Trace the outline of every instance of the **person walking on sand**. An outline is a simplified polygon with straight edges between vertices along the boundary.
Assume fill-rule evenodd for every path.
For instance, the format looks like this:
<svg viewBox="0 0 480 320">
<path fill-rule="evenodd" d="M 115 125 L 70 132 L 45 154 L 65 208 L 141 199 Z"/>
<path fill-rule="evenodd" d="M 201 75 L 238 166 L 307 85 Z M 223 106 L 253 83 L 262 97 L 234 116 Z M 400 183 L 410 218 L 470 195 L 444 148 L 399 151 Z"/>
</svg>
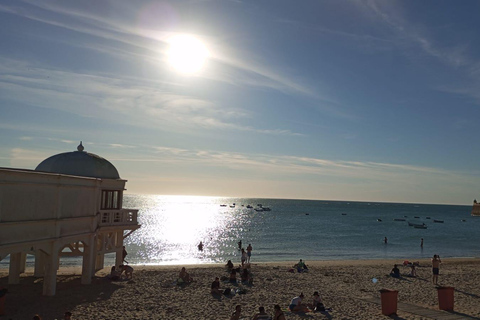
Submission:
<svg viewBox="0 0 480 320">
<path fill-rule="evenodd" d="M 250 243 L 247 247 L 247 263 L 250 263 L 251 253 L 253 249 Z"/>
<path fill-rule="evenodd" d="M 236 305 L 235 310 L 235 311 L 232 315 L 230 319 L 231 320 L 239 320 L 241 315 L 241 305 Z"/>
<path fill-rule="evenodd" d="M 432 271 L 433 275 L 432 278 L 432 283 L 436 285 L 438 285 L 439 266 L 441 262 L 440 256 L 435 254 L 432 259 Z"/>
</svg>

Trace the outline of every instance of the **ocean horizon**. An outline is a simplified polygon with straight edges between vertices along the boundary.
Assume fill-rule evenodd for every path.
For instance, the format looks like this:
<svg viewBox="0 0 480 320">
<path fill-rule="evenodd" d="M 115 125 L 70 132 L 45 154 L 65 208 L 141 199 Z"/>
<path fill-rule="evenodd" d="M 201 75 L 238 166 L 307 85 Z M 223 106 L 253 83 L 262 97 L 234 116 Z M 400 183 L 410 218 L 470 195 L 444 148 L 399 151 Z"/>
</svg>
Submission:
<svg viewBox="0 0 480 320">
<path fill-rule="evenodd" d="M 146 195 L 134 195 L 124 194 L 123 208 L 139 209 L 138 218 L 141 227 L 124 240 L 128 254 L 126 260 L 133 265 L 167 265 L 223 263 L 230 259 L 235 264 L 240 263 L 240 251 L 237 243 L 242 240 L 242 247 L 253 244 L 251 263 L 264 262 L 310 260 L 344 260 L 389 259 L 409 260 L 429 258 L 435 254 L 445 257 L 480 257 L 480 232 L 480 217 L 470 216 L 471 206 L 461 205 L 451 205 L 312 200 L 271 199 L 223 197 Z M 81 266 L 81 258 L 61 258 L 61 266 Z M 105 266 L 114 265 L 114 254 L 108 254 L 105 259 Z M 426 230 L 409 226 L 407 222 L 426 225 Z M 0 267 L 8 267 L 8 258 L 0 262 Z M 28 256 L 26 265 L 33 264 L 33 256 Z M 201 240 L 204 246 L 203 251 L 199 251 L 197 246 Z M 423 247 L 419 246 L 423 237 Z"/>
</svg>

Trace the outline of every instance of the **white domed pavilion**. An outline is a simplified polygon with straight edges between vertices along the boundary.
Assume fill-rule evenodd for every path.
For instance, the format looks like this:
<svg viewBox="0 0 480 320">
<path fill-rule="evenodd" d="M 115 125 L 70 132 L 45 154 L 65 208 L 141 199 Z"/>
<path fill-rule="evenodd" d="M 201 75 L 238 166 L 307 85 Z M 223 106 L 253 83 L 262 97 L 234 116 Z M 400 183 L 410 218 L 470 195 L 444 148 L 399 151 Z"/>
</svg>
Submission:
<svg viewBox="0 0 480 320">
<path fill-rule="evenodd" d="M 104 254 L 109 253 L 116 253 L 116 266 L 122 263 L 122 252 L 124 239 L 141 226 L 137 222 L 137 210 L 122 208 L 123 192 L 125 188 L 126 180 L 121 179 L 115 166 L 105 159 L 97 155 L 85 152 L 81 142 L 76 151 L 58 154 L 44 160 L 33 170 L 10 168 L 0 168 L 0 261 L 10 255 L 9 284 L 20 284 L 20 274 L 25 271 L 27 253 L 35 256 L 34 276 L 43 277 L 43 295 L 54 295 L 56 291 L 56 276 L 60 258 L 68 256 L 81 256 L 83 261 L 82 266 L 82 284 L 89 284 L 96 270 L 104 268 Z"/>
</svg>

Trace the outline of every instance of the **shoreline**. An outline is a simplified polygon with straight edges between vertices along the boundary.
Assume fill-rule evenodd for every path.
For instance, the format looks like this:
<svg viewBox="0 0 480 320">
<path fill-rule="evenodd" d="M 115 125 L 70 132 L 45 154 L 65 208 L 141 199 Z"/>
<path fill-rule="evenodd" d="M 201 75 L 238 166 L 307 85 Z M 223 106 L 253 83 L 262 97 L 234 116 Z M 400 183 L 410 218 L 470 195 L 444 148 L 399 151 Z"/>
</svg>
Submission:
<svg viewBox="0 0 480 320">
<path fill-rule="evenodd" d="M 427 309 L 438 310 L 437 288 L 431 282 L 431 263 L 429 259 L 420 259 L 416 278 L 406 277 L 411 268 L 402 266 L 403 260 L 397 259 L 365 260 L 324 260 L 305 261 L 309 268 L 309 273 L 291 273 L 286 271 L 297 261 L 270 262 L 264 263 L 252 261 L 251 268 L 254 281 L 253 286 L 235 285 L 225 282 L 220 283 L 222 288 L 245 289 L 246 293 L 216 298 L 210 294 L 210 285 L 215 277 L 229 276 L 222 264 L 172 265 L 134 265 L 133 281 L 112 282 L 105 277 L 110 271 L 109 266 L 96 273 L 91 285 L 80 285 L 79 267 L 66 267 L 59 270 L 57 281 L 57 294 L 53 297 L 41 296 L 43 278 L 34 278 L 32 269 L 21 275 L 20 285 L 7 285 L 9 270 L 0 270 L 0 286 L 8 287 L 5 306 L 6 315 L 1 319 L 30 319 L 36 312 L 46 320 L 61 319 L 64 311 L 71 311 L 76 319 L 228 319 L 237 304 L 242 306 L 242 317 L 251 319 L 260 306 L 264 306 L 268 313 L 272 313 L 273 305 L 278 304 L 285 310 L 292 298 L 303 292 L 306 302 L 310 302 L 313 291 L 319 291 L 326 307 L 333 309 L 327 314 L 308 312 L 306 316 L 311 319 L 360 319 L 382 319 L 381 306 L 370 301 L 380 297 L 379 290 L 385 288 L 399 290 L 398 301 L 415 305 Z M 444 258 L 440 268 L 439 285 L 455 287 L 455 311 L 467 316 L 480 318 L 480 272 L 480 258 Z M 184 265 L 195 281 L 188 285 L 180 286 L 175 283 L 178 273 Z M 399 280 L 388 275 L 395 263 L 399 265 L 403 277 Z M 398 309 L 397 315 L 403 319 L 426 319 Z M 305 314 L 285 313 L 287 319 L 305 319 Z"/>
</svg>

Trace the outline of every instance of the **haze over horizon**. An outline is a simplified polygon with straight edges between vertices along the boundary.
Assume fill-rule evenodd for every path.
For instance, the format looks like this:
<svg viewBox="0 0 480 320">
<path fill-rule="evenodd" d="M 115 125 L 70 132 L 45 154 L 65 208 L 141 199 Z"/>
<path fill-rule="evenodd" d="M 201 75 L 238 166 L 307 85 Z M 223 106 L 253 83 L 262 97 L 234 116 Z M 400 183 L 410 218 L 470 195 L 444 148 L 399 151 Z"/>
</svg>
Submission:
<svg viewBox="0 0 480 320">
<path fill-rule="evenodd" d="M 478 36 L 480 3 L 472 0 L 462 1 L 274 1 L 257 2 L 231 1 L 102 1 L 62 2 L 51 0 L 5 0 L 0 5 L 0 166 L 32 169 L 51 155 L 75 150 L 81 139 L 87 152 L 95 153 L 113 163 L 127 183 L 127 193 L 241 197 L 453 204 L 471 204 L 474 198 L 480 198 L 478 131 L 480 112 L 480 40 Z"/>
</svg>

